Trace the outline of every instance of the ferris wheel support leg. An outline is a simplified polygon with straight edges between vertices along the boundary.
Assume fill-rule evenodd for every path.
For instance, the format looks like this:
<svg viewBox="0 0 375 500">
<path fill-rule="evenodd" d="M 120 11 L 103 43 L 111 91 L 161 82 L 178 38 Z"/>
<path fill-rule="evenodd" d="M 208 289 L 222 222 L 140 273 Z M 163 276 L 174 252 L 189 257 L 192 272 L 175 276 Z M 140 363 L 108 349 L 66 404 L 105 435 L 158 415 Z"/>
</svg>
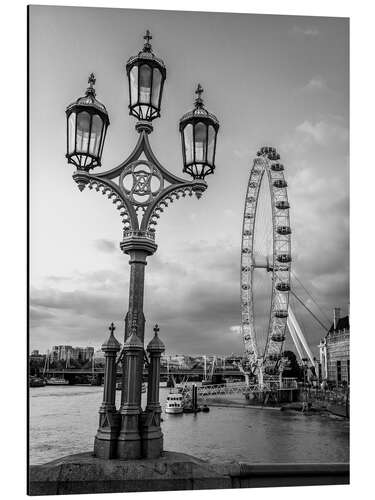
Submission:
<svg viewBox="0 0 375 500">
<path fill-rule="evenodd" d="M 263 366 L 260 366 L 259 369 L 258 376 L 258 380 L 259 388 L 262 392 L 263 391 L 264 385 L 263 368 Z"/>
<path fill-rule="evenodd" d="M 301 329 L 293 312 L 291 308 L 289 308 L 289 315 L 292 323 L 298 336 L 298 337 L 302 344 L 313 366 L 315 366 L 314 358 L 313 357 L 310 349 L 308 345 Z"/>
<path fill-rule="evenodd" d="M 289 317 L 288 316 L 287 324 L 288 328 L 295 346 L 300 359 L 301 361 L 303 357 L 303 356 L 301 348 L 299 344 L 298 338 L 293 325 Z"/>
</svg>

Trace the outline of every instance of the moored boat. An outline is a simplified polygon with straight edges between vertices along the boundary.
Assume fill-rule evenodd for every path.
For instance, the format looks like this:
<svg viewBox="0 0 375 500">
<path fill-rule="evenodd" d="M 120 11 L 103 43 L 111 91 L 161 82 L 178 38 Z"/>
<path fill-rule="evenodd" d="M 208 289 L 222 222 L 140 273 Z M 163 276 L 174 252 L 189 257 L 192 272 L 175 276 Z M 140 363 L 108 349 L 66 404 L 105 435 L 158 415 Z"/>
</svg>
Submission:
<svg viewBox="0 0 375 500">
<path fill-rule="evenodd" d="M 170 392 L 167 397 L 166 403 L 165 412 L 166 413 L 174 414 L 183 413 L 184 408 L 183 407 L 183 396 L 181 393 L 177 392 Z"/>
<path fill-rule="evenodd" d="M 46 384 L 45 380 L 39 377 L 31 377 L 29 381 L 30 388 L 31 387 L 42 387 L 46 385 Z"/>
<path fill-rule="evenodd" d="M 52 377 L 48 379 L 47 378 L 46 383 L 48 385 L 69 385 L 69 381 L 63 378 Z"/>
</svg>

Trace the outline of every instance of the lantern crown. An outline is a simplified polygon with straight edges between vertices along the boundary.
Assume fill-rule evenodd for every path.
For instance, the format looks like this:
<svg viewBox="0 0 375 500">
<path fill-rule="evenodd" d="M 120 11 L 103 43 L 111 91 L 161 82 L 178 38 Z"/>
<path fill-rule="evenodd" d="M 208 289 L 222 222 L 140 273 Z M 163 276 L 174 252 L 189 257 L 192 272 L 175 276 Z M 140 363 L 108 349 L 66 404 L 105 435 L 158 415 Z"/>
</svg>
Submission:
<svg viewBox="0 0 375 500">
<path fill-rule="evenodd" d="M 206 110 L 204 106 L 204 102 L 202 96 L 204 90 L 199 83 L 195 92 L 197 96 L 194 102 L 195 106 L 193 110 L 183 115 L 180 121 L 180 126 L 179 124 L 180 131 L 184 128 L 185 124 L 191 121 L 197 121 L 202 119 L 207 120 L 214 126 L 215 130 L 218 130 L 219 126 L 219 122 L 216 116 Z"/>
<path fill-rule="evenodd" d="M 150 62 L 150 61 L 156 64 L 166 73 L 166 68 L 164 63 L 162 59 L 156 57 L 152 50 L 152 46 L 150 42 L 152 35 L 148 29 L 144 37 L 145 40 L 143 49 L 135 56 L 130 57 L 126 64 L 126 67 L 128 74 L 134 63 Z"/>
<path fill-rule="evenodd" d="M 105 106 L 101 102 L 96 99 L 96 91 L 94 87 L 96 80 L 94 73 L 90 73 L 88 80 L 89 85 L 86 90 L 85 95 L 79 98 L 68 106 L 66 111 L 68 115 L 72 111 L 77 107 L 88 108 L 93 111 L 98 111 L 103 118 L 109 123 L 108 113 Z"/>
</svg>

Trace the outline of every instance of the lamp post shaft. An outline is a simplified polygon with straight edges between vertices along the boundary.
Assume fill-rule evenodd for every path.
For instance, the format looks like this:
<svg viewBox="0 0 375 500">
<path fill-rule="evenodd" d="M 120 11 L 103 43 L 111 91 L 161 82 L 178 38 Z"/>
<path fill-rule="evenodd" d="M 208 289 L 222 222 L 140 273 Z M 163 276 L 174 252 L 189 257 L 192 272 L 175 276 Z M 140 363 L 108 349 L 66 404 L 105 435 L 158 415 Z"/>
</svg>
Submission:
<svg viewBox="0 0 375 500">
<path fill-rule="evenodd" d="M 121 416 L 121 428 L 118 440 L 118 458 L 140 458 L 142 453 L 140 428 L 141 424 L 140 420 L 142 412 L 141 402 L 143 373 L 144 339 L 145 320 L 143 311 L 144 291 L 145 269 L 147 256 L 152 255 L 156 250 L 157 246 L 152 240 L 142 237 L 124 239 L 121 245 L 122 251 L 130 256 L 129 308 L 125 320 L 125 348 L 130 341 L 136 332 L 138 347 L 127 348 L 123 363 L 122 388 L 120 412 Z"/>
</svg>

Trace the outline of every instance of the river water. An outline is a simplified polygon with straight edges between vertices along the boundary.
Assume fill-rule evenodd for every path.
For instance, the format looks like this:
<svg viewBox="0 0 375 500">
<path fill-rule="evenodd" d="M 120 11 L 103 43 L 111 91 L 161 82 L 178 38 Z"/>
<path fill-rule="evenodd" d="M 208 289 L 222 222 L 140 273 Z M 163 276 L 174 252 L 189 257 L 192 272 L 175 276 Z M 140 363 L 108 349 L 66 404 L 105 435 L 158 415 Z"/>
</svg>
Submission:
<svg viewBox="0 0 375 500">
<path fill-rule="evenodd" d="M 216 407 L 212 406 L 209 413 L 170 415 L 164 413 L 165 402 L 169 389 L 160 388 L 160 397 L 163 413 L 164 450 L 182 452 L 210 461 L 241 461 L 251 463 L 278 463 L 349 462 L 349 422 L 329 415 L 309 415 L 288 411 L 283 412 L 273 409 Z M 98 411 L 102 398 L 103 388 L 87 386 L 47 386 L 38 388 L 30 388 L 29 404 L 30 408 L 30 464 L 41 464 L 70 454 L 93 450 L 94 437 L 98 426 Z M 117 400 L 121 392 L 117 391 Z"/>
</svg>

